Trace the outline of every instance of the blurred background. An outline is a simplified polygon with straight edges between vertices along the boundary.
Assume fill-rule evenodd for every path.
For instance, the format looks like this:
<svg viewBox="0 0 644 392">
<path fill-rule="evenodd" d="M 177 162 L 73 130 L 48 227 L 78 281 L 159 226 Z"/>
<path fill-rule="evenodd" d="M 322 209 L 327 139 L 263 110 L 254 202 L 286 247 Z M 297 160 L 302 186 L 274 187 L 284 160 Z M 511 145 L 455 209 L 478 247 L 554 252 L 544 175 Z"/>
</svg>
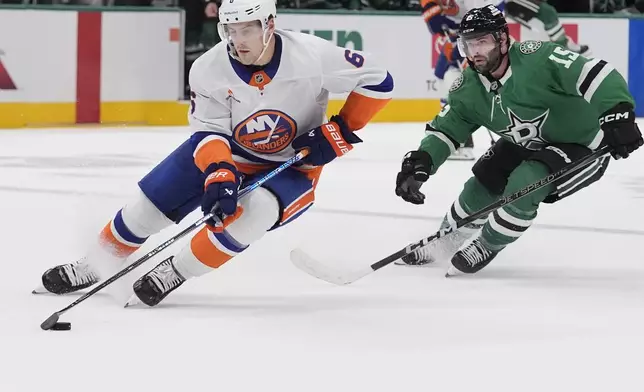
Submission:
<svg viewBox="0 0 644 392">
<path fill-rule="evenodd" d="M 0 0 L 0 103 L 20 104 L 20 110 L 5 111 L 0 118 L 0 128 L 90 123 L 113 124 L 186 125 L 186 103 L 189 99 L 188 75 L 194 61 L 220 41 L 217 31 L 219 0 Z M 389 112 L 376 119 L 380 121 L 421 121 L 440 109 L 439 79 L 435 71 L 438 60 L 447 47 L 445 32 L 427 31 L 428 23 L 423 23 L 422 0 L 275 0 L 282 13 L 278 28 L 311 33 L 344 47 L 375 52 L 382 57 L 396 79 L 396 105 L 389 105 Z M 561 18 L 563 28 L 573 41 L 590 48 L 594 55 L 611 62 L 626 77 L 638 101 L 644 100 L 644 64 L 644 46 L 638 44 L 644 37 L 644 0 L 546 0 Z M 516 28 L 514 39 L 548 39 L 543 24 Z M 34 45 L 48 52 L 47 58 L 56 60 L 54 65 L 36 67 L 32 49 Z M 330 102 L 329 110 L 336 110 L 339 100 Z M 74 17 L 78 20 L 78 32 L 73 25 Z M 399 31 L 404 37 L 393 35 L 390 31 Z"/>
<path fill-rule="evenodd" d="M 98 6 L 117 7 L 121 6 L 150 7 L 181 7 L 185 12 L 185 75 L 187 91 L 187 76 L 191 65 L 196 58 L 220 41 L 216 27 L 218 20 L 218 7 L 222 0 L 209 1 L 201 0 L 0 0 L 0 4 Z M 351 10 L 356 12 L 367 11 L 396 11 L 421 12 L 420 0 L 277 0 L 277 5 L 279 9 L 302 10 Z M 548 0 L 548 3 L 555 7 L 559 13 L 640 14 L 644 12 L 644 0 Z"/>
</svg>

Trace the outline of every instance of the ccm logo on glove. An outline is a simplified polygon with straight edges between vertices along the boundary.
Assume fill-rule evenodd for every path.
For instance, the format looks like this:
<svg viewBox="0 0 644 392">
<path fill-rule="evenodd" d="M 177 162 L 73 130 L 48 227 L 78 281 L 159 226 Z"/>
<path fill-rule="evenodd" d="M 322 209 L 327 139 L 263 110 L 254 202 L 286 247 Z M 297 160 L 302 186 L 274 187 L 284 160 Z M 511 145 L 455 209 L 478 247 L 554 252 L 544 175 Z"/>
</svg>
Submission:
<svg viewBox="0 0 644 392">
<path fill-rule="evenodd" d="M 607 115 L 599 119 L 600 125 L 601 125 L 615 121 L 626 120 L 630 119 L 629 118 L 630 114 L 628 111 L 621 113 L 612 113 Z"/>
<path fill-rule="evenodd" d="M 610 146 L 612 150 L 611 155 L 616 159 L 621 159 L 628 158 L 630 154 L 644 145 L 644 140 L 635 120 L 634 106 L 627 102 L 621 102 L 611 109 L 602 114 L 599 119 L 604 136 L 601 144 Z"/>
</svg>

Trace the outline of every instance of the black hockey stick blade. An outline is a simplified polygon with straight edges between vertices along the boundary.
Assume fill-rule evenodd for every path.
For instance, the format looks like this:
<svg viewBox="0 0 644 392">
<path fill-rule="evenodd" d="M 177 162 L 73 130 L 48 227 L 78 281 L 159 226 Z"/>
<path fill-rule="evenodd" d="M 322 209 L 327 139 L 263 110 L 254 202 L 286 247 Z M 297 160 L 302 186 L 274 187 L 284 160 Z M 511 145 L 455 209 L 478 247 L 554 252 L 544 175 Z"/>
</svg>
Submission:
<svg viewBox="0 0 644 392">
<path fill-rule="evenodd" d="M 432 241 L 441 238 L 474 221 L 541 188 L 569 175 L 574 174 L 576 170 L 600 158 L 611 151 L 607 145 L 581 159 L 570 164 L 560 170 L 510 195 L 501 198 L 495 202 L 465 218 L 456 222 L 453 226 L 440 230 L 434 234 L 408 246 L 366 267 L 353 271 L 339 271 L 331 268 L 326 264 L 312 257 L 300 249 L 295 249 L 290 253 L 292 263 L 298 268 L 310 275 L 330 283 L 338 285 L 346 285 L 354 282 L 388 265 Z"/>
<path fill-rule="evenodd" d="M 51 330 L 58 321 L 60 316 L 63 313 L 57 312 L 55 312 L 40 325 L 41 329 L 46 330 Z"/>
</svg>

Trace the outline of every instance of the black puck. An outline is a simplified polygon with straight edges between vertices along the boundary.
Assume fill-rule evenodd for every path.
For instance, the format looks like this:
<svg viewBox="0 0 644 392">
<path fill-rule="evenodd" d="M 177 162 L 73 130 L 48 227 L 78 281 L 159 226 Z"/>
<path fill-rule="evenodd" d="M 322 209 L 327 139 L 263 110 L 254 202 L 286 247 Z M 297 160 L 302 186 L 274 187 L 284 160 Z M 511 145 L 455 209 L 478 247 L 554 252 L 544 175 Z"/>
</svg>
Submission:
<svg viewBox="0 0 644 392">
<path fill-rule="evenodd" d="M 60 331 L 71 330 L 71 323 L 69 322 L 56 322 L 51 329 L 53 330 Z"/>
</svg>

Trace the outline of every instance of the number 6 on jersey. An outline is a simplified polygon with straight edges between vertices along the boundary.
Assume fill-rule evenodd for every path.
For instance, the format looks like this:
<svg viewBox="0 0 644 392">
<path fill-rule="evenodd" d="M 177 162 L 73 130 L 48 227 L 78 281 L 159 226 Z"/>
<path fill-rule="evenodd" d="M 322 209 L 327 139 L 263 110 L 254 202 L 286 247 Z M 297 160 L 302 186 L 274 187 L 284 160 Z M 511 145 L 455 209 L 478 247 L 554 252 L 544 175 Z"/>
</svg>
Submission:
<svg viewBox="0 0 644 392">
<path fill-rule="evenodd" d="M 344 53 L 345 53 L 345 57 L 346 61 L 358 68 L 362 67 L 364 63 L 364 58 L 361 54 L 357 53 L 352 53 L 351 50 L 347 49 Z"/>
</svg>

